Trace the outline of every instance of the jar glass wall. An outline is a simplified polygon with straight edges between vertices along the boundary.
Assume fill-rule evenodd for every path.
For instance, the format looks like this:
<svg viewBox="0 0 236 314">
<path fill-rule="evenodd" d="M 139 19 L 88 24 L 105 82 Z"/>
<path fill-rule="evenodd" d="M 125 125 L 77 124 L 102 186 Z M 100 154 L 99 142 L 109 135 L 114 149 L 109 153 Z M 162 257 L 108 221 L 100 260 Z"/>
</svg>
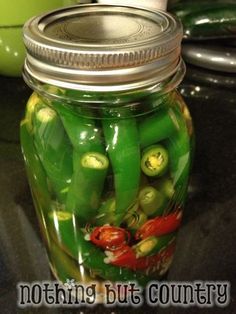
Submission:
<svg viewBox="0 0 236 314">
<path fill-rule="evenodd" d="M 34 92 L 28 102 L 25 117 L 21 124 L 21 142 L 31 189 L 48 252 L 53 273 L 63 282 L 70 278 L 85 283 L 95 280 L 125 281 L 136 280 L 142 285 L 151 280 L 163 276 L 169 268 L 175 248 L 176 234 L 181 222 L 183 206 L 186 196 L 189 173 L 191 163 L 192 127 L 190 115 L 183 100 L 176 90 L 163 94 L 155 92 L 143 92 L 116 94 L 86 94 L 76 91 L 47 86 L 48 96 Z"/>
</svg>

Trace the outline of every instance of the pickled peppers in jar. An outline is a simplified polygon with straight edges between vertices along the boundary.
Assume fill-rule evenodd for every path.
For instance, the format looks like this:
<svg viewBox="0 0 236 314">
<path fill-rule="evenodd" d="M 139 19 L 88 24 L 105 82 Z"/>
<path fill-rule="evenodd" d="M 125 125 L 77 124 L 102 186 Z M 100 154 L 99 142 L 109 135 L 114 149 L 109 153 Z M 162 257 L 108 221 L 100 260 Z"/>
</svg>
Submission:
<svg viewBox="0 0 236 314">
<path fill-rule="evenodd" d="M 25 114 L 20 126 L 22 150 L 24 156 L 30 188 L 53 274 L 62 282 L 71 279 L 87 284 L 93 281 L 127 282 L 134 281 L 144 287 L 150 280 L 162 278 L 169 269 L 175 249 L 177 231 L 180 227 L 187 190 L 192 157 L 193 127 L 188 109 L 176 88 L 182 79 L 185 69 L 180 53 L 182 30 L 180 23 L 168 13 L 128 6 L 94 5 L 78 5 L 33 18 L 24 25 L 24 40 L 27 50 L 23 75 L 26 82 L 34 91 L 27 104 Z"/>
</svg>

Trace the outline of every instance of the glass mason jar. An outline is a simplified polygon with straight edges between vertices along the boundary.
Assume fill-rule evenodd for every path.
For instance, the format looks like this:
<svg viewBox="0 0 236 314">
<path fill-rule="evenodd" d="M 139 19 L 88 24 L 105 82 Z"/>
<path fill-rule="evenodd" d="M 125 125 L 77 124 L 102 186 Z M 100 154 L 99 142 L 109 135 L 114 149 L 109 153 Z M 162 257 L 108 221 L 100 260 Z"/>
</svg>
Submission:
<svg viewBox="0 0 236 314">
<path fill-rule="evenodd" d="M 183 77 L 185 68 L 180 56 L 182 29 L 180 23 L 167 13 L 129 6 L 114 6 L 94 4 L 71 7 L 54 11 L 28 21 L 24 28 L 24 40 L 27 52 L 23 75 L 26 82 L 34 91 L 27 104 L 25 116 L 21 124 L 21 143 L 29 181 L 34 202 L 53 273 L 62 282 L 71 279 L 87 284 L 93 281 L 127 282 L 135 281 L 144 287 L 150 280 L 161 278 L 168 270 L 175 250 L 176 234 L 180 225 L 187 189 L 192 153 L 193 129 L 188 109 L 176 89 Z"/>
</svg>

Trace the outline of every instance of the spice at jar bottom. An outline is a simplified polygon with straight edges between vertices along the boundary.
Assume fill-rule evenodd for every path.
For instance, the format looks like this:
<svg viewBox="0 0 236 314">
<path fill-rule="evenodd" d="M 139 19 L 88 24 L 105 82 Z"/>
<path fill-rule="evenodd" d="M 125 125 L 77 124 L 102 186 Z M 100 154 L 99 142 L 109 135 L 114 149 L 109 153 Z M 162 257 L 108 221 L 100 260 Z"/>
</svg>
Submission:
<svg viewBox="0 0 236 314">
<path fill-rule="evenodd" d="M 193 129 L 186 105 L 176 89 L 184 74 L 184 65 L 180 57 L 182 30 L 180 23 L 167 13 L 129 6 L 79 5 L 36 17 L 27 22 L 24 28 L 24 37 L 27 53 L 23 75 L 26 82 L 34 91 L 27 104 L 25 115 L 20 127 L 22 151 L 24 156 L 28 178 L 42 234 L 44 239 L 53 273 L 62 283 L 71 278 L 86 285 L 94 281 L 135 282 L 144 287 L 150 280 L 159 279 L 167 272 L 173 256 L 177 232 L 180 226 L 192 160 Z"/>
</svg>

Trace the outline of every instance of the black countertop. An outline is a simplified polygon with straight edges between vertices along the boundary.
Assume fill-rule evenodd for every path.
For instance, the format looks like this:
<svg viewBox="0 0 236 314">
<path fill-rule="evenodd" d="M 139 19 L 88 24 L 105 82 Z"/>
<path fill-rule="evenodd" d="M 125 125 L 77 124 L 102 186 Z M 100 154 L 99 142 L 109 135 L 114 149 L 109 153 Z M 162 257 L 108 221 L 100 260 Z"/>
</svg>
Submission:
<svg viewBox="0 0 236 314">
<path fill-rule="evenodd" d="M 192 307 L 185 309 L 178 307 L 158 308 L 145 305 L 140 308 L 120 308 L 106 309 L 101 306 L 74 310 L 38 308 L 19 309 L 16 304 L 17 296 L 16 284 L 20 281 L 28 282 L 52 279 L 44 247 L 40 235 L 36 217 L 26 177 L 23 160 L 20 149 L 19 136 L 19 123 L 22 118 L 26 101 L 31 92 L 22 79 L 0 77 L 0 196 L 0 309 L 1 314 L 16 313 L 113 313 L 125 312 L 170 314 L 189 313 L 222 313 L 231 314 L 236 313 L 235 299 L 236 295 L 236 192 L 236 90 L 235 77 L 229 74 L 225 75 L 195 68 L 189 67 L 184 81 L 179 88 L 187 102 L 194 121 L 196 136 L 196 143 L 195 160 L 192 173 L 189 195 L 184 215 L 183 224 L 178 236 L 177 249 L 173 264 L 168 274 L 168 281 L 193 281 L 197 280 L 222 281 L 229 281 L 231 285 L 231 302 L 226 308 L 202 308 Z"/>
</svg>

